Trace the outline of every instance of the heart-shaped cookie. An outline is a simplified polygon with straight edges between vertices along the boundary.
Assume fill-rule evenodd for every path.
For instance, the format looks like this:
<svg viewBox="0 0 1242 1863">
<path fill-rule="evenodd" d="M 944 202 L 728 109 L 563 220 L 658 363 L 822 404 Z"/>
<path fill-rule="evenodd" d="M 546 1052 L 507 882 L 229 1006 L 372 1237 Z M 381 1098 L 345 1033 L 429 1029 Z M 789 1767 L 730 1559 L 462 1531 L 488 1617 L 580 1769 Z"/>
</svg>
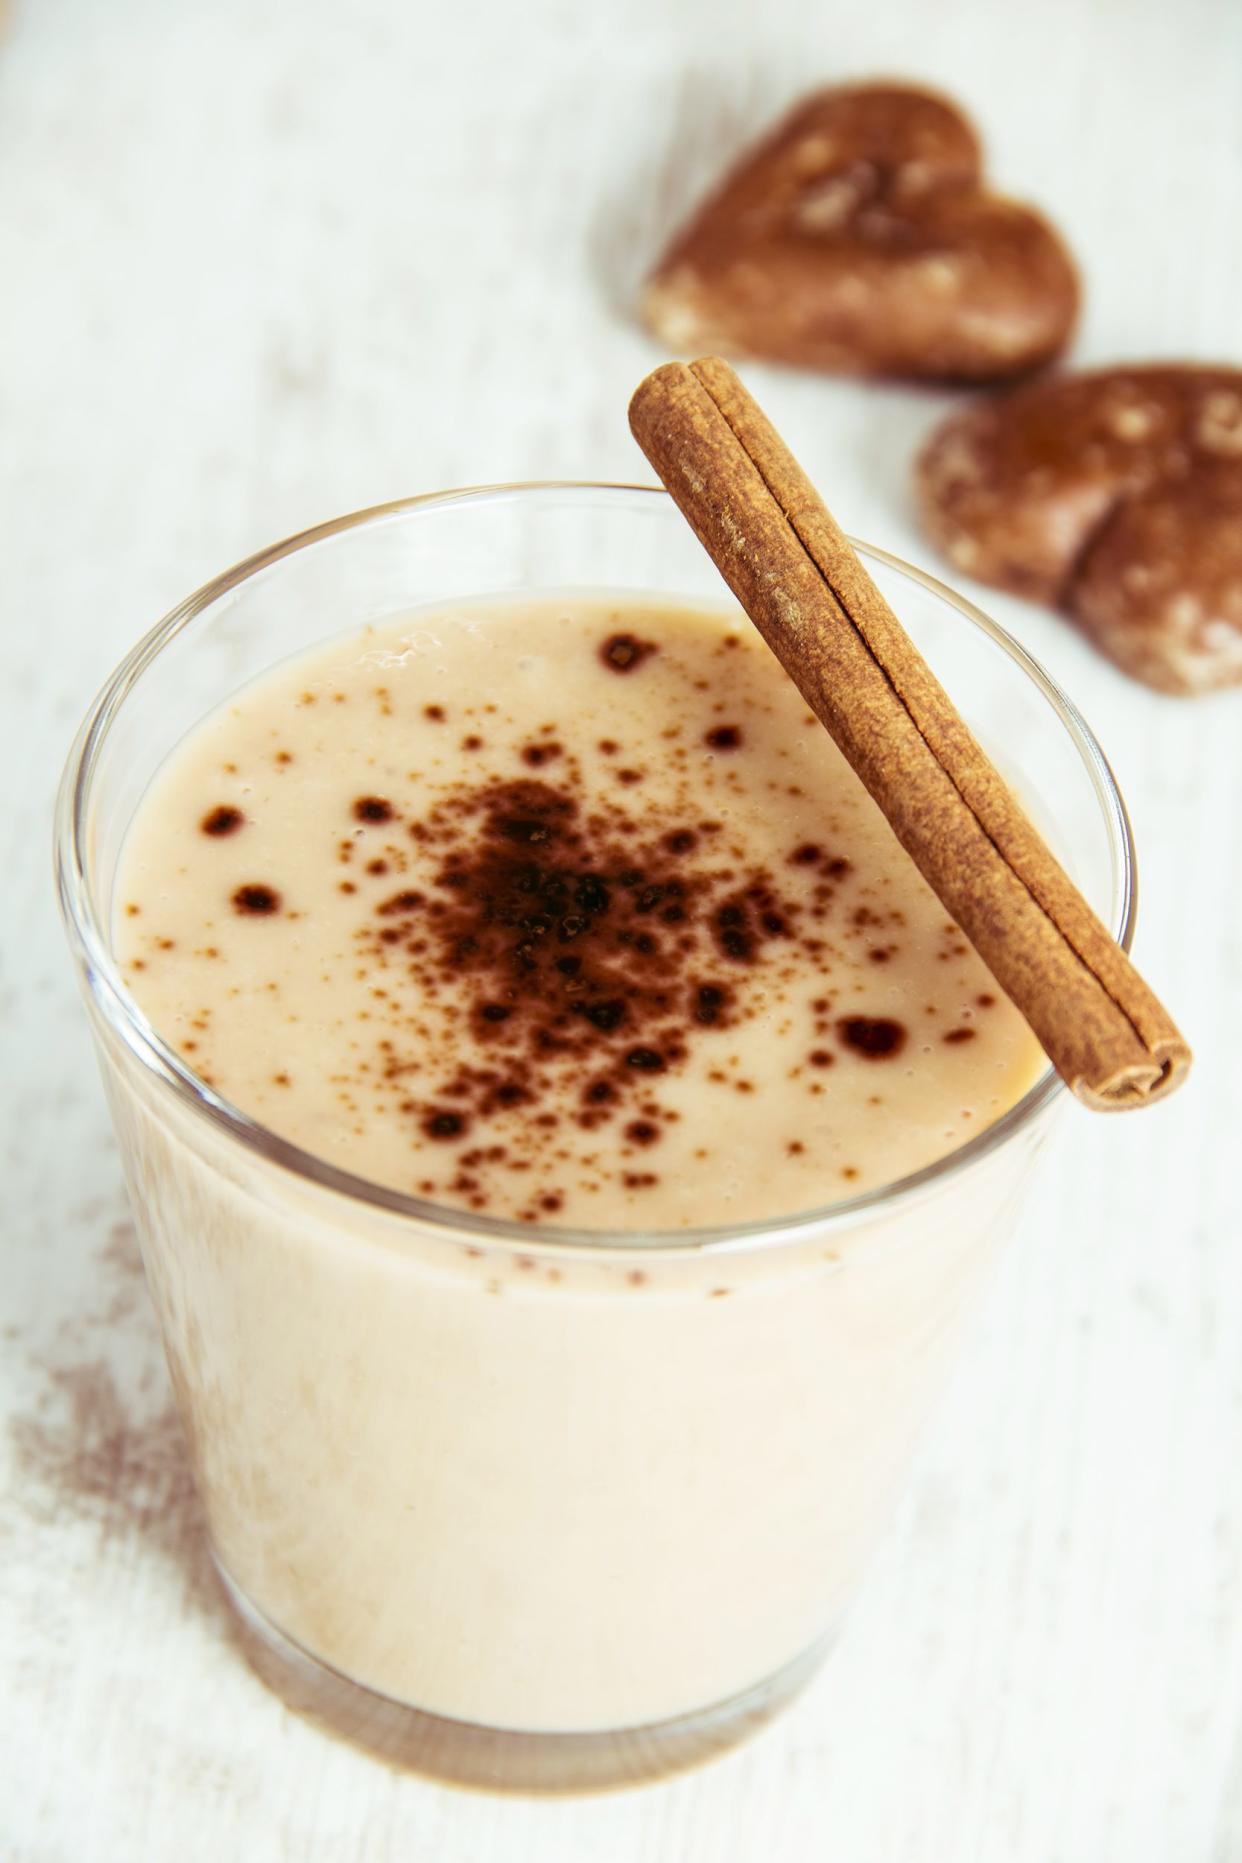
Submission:
<svg viewBox="0 0 1242 1863">
<path fill-rule="evenodd" d="M 1242 369 L 1164 365 L 1103 370 L 1040 381 L 952 416 L 935 431 L 918 461 L 917 480 L 922 520 L 954 565 L 983 581 L 1062 607 L 1119 666 L 1159 690 L 1188 695 L 1242 682 Z"/>
<path fill-rule="evenodd" d="M 974 130 L 949 102 L 920 90 L 891 84 L 826 89 L 806 99 L 758 146 L 744 155 L 665 253 L 645 288 L 641 308 L 648 327 L 674 349 L 760 357 L 822 370 L 921 379 L 984 381 L 1013 377 L 1050 360 L 1064 347 L 1075 318 L 1079 291 L 1073 262 L 1056 234 L 1032 209 L 989 194 L 981 184 L 981 151 Z"/>
</svg>

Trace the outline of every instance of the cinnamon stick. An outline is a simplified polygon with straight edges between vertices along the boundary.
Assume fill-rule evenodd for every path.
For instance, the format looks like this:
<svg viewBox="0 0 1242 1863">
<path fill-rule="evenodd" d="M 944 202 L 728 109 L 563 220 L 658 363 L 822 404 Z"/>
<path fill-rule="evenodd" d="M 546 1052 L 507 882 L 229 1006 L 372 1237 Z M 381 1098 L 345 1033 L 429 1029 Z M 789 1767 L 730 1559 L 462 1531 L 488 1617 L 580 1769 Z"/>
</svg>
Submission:
<svg viewBox="0 0 1242 1863">
<path fill-rule="evenodd" d="M 900 842 L 1023 1016 L 1073 1093 L 1093 1109 L 1116 1110 L 1147 1104 L 1175 1089 L 1190 1068 L 1190 1050 L 1166 1011 L 1064 872 L 964 723 L 801 469 L 732 370 L 717 357 L 688 364 L 667 364 L 640 384 L 629 407 L 632 433 L 741 604 L 884 813 Z"/>
</svg>

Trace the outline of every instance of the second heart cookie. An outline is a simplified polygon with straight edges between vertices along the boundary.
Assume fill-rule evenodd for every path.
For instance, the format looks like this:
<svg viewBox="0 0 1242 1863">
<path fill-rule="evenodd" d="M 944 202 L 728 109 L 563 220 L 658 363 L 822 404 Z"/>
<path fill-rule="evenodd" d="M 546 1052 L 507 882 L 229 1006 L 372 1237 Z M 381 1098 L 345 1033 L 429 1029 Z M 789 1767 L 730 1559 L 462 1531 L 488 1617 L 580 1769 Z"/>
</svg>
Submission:
<svg viewBox="0 0 1242 1863">
<path fill-rule="evenodd" d="M 678 350 L 716 350 L 829 371 L 926 380 L 992 381 L 1017 376 L 1048 362 L 1065 347 L 1076 316 L 1079 290 L 1074 265 L 1058 235 L 1033 209 L 986 192 L 978 137 L 966 119 L 944 99 L 896 84 L 831 88 L 808 97 L 759 145 L 744 155 L 669 247 L 647 282 L 641 306 L 645 322 L 661 340 Z"/>
</svg>

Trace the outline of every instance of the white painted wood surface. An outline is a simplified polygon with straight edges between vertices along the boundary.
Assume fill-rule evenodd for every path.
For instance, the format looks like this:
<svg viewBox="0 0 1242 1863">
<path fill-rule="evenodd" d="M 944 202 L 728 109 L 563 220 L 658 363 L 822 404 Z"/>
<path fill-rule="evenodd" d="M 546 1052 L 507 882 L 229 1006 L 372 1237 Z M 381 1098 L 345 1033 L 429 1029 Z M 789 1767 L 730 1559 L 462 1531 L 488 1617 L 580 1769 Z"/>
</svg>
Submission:
<svg viewBox="0 0 1242 1863">
<path fill-rule="evenodd" d="M 0 566 L 5 944 L 3 1403 L 6 1414 L 0 1702 L 0 1855 L 27 1863 L 279 1858 L 456 1863 L 1225 1863 L 1242 1856 L 1242 1211 L 1236 1181 L 1242 1042 L 1242 694 L 1193 705 L 1161 700 L 1121 680 L 1055 619 L 1004 598 L 990 604 L 1070 688 L 1105 742 L 1133 808 L 1145 875 L 1139 955 L 1199 1046 L 1193 1086 L 1161 1112 L 1111 1123 L 1073 1112 L 896 1521 L 831 1663 L 803 1702 L 753 1744 L 692 1777 L 611 1798 L 542 1804 L 471 1796 L 390 1772 L 299 1722 L 241 1664 L 206 1572 L 152 1322 L 135 1265 L 110 1132 L 50 900 L 48 799 L 76 718 L 120 652 L 177 597 L 254 547 L 330 514 L 426 487 L 514 476 L 647 476 L 624 427 L 627 390 L 657 356 L 624 309 L 642 262 L 725 150 L 807 82 L 878 71 L 927 76 L 961 96 L 985 127 L 999 181 L 1052 211 L 1083 258 L 1089 292 L 1078 357 L 1242 357 L 1242 16 L 1233 0 L 1060 0 L 1009 8 L 971 0 L 810 7 L 795 0 L 414 5 L 393 0 L 16 1 L 0 40 Z M 829 383 L 754 369 L 757 388 L 850 527 L 918 560 L 905 465 L 951 396 Z"/>
</svg>

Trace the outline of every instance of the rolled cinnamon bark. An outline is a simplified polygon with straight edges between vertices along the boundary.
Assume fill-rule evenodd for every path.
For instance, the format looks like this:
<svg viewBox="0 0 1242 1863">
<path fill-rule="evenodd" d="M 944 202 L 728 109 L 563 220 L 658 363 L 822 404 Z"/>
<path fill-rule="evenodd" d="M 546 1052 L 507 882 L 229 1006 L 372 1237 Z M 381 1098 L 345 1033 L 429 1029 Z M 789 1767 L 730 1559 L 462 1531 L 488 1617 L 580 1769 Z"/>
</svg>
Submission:
<svg viewBox="0 0 1242 1863">
<path fill-rule="evenodd" d="M 688 364 L 667 364 L 640 383 L 629 408 L 633 434 L 733 592 L 890 822 L 899 840 L 1027 1022 L 1073 1093 L 1093 1109 L 1118 1110 L 1149 1103 L 1175 1089 L 1189 1069 L 1191 1051 L 1166 1011 L 1064 872 L 964 723 L 801 469 L 732 370 L 717 357 Z"/>
</svg>

